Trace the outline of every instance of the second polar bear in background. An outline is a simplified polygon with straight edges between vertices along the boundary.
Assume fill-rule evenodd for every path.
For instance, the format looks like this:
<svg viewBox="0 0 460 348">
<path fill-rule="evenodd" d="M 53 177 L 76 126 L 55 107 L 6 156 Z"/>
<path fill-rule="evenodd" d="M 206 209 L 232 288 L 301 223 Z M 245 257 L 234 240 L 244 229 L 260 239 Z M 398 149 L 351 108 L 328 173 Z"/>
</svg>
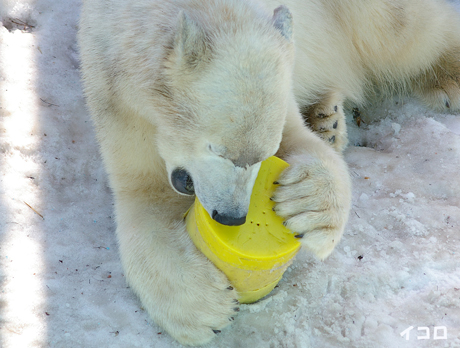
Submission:
<svg viewBox="0 0 460 348">
<path fill-rule="evenodd" d="M 223 274 L 196 249 L 186 232 L 183 217 L 196 194 L 209 214 L 220 223 L 234 226 L 244 222 L 254 181 L 262 161 L 275 154 L 291 164 L 278 180 L 279 186 L 273 198 L 276 211 L 308 250 L 323 258 L 329 255 L 342 236 L 350 208 L 350 179 L 341 152 L 346 147 L 347 135 L 342 103 L 347 99 L 360 103 L 375 86 L 383 90 L 401 89 L 413 93 L 431 108 L 456 110 L 460 109 L 460 24 L 452 8 L 443 0 L 285 0 L 282 5 L 276 0 L 84 0 L 79 36 L 85 92 L 114 195 L 120 253 L 127 280 L 155 322 L 181 343 L 195 345 L 206 343 L 232 321 L 238 308 L 237 294 Z"/>
</svg>

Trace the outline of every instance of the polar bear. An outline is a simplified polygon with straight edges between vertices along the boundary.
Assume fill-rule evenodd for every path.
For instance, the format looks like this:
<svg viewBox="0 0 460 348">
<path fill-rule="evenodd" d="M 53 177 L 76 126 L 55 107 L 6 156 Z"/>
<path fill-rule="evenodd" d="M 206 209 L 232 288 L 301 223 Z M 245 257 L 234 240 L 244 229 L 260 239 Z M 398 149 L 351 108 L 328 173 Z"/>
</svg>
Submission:
<svg viewBox="0 0 460 348">
<path fill-rule="evenodd" d="M 262 161 L 273 154 L 284 159 L 291 165 L 281 175 L 274 197 L 275 209 L 306 249 L 323 259 L 329 255 L 342 236 L 350 209 L 351 191 L 347 166 L 341 154 L 348 141 L 342 103 L 347 99 L 360 103 L 377 84 L 382 90 L 403 89 L 413 93 L 429 106 L 440 109 L 460 109 L 460 25 L 448 3 L 442 0 L 284 0 L 282 4 L 275 0 L 84 0 L 79 35 L 84 86 L 115 200 L 117 234 L 122 262 L 127 280 L 154 321 L 181 343 L 195 345 L 206 343 L 232 321 L 238 308 L 238 295 L 224 275 L 195 248 L 186 231 L 183 216 L 197 195 L 211 217 L 223 224 L 236 225 L 244 222 L 254 181 Z"/>
</svg>

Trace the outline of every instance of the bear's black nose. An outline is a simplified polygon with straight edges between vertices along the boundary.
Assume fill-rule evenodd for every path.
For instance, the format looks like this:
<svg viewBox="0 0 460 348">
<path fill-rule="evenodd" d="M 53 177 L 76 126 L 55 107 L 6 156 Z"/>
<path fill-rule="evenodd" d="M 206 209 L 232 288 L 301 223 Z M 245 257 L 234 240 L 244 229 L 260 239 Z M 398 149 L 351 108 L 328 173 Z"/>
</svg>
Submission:
<svg viewBox="0 0 460 348">
<path fill-rule="evenodd" d="M 228 215 L 218 214 L 217 210 L 213 210 L 212 217 L 213 219 L 221 224 L 229 226 L 238 226 L 244 224 L 246 220 L 246 216 L 240 217 L 235 217 Z"/>
</svg>

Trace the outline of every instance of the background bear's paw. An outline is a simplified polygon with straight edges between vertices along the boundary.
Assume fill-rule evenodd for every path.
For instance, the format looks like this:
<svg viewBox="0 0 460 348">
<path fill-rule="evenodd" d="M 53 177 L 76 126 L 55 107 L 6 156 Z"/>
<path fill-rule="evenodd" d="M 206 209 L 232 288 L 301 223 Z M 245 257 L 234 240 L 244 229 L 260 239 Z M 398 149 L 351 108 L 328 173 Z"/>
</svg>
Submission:
<svg viewBox="0 0 460 348">
<path fill-rule="evenodd" d="M 460 48 L 457 51 L 447 56 L 440 59 L 439 63 L 430 70 L 414 81 L 413 88 L 416 95 L 421 99 L 424 104 L 433 109 L 443 111 L 456 111 L 460 110 Z"/>
<path fill-rule="evenodd" d="M 438 84 L 431 88 L 426 88 L 422 91 L 421 96 L 424 103 L 431 108 L 436 110 L 445 111 L 455 111 L 460 110 L 460 87 L 459 83 L 452 79 L 446 78 Z"/>
<path fill-rule="evenodd" d="M 344 150 L 348 142 L 345 118 L 341 101 L 333 100 L 329 100 L 329 98 L 321 102 L 301 109 L 302 114 L 309 127 L 321 138 L 326 142 L 331 145 L 334 149 L 340 153 Z"/>
<path fill-rule="evenodd" d="M 291 166 L 285 170 L 277 181 L 279 185 L 272 198 L 276 203 L 274 209 L 276 213 L 285 219 L 284 225 L 295 233 L 297 238 L 301 239 L 303 245 L 321 259 L 327 258 L 341 238 L 348 217 L 351 194 L 347 175 L 340 176 L 340 171 L 332 169 L 326 163 L 306 155 L 299 155 L 291 158 L 289 162 Z"/>
</svg>

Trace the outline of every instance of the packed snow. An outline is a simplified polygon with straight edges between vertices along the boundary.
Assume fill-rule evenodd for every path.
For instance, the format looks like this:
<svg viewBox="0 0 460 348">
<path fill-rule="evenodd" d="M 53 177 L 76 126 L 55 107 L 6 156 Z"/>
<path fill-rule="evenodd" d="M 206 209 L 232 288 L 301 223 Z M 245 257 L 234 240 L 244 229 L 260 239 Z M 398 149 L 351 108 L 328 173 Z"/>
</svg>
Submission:
<svg viewBox="0 0 460 348">
<path fill-rule="evenodd" d="M 181 347 L 151 320 L 125 282 L 117 250 L 112 198 L 81 88 L 76 40 L 80 2 L 76 0 L 0 0 L 0 189 L 0 347 L 10 348 L 27 347 L 113 347 Z M 322 263 L 308 253 L 300 253 L 271 295 L 257 303 L 243 306 L 231 326 L 223 330 L 208 347 L 306 348 L 351 347 L 460 347 L 460 154 L 460 114 L 435 113 L 409 98 L 394 98 L 361 110 L 360 123 L 349 110 L 350 145 L 345 154 L 353 180 L 353 206 L 344 236 L 334 253 Z M 460 0 L 451 1 L 460 9 Z"/>
</svg>

